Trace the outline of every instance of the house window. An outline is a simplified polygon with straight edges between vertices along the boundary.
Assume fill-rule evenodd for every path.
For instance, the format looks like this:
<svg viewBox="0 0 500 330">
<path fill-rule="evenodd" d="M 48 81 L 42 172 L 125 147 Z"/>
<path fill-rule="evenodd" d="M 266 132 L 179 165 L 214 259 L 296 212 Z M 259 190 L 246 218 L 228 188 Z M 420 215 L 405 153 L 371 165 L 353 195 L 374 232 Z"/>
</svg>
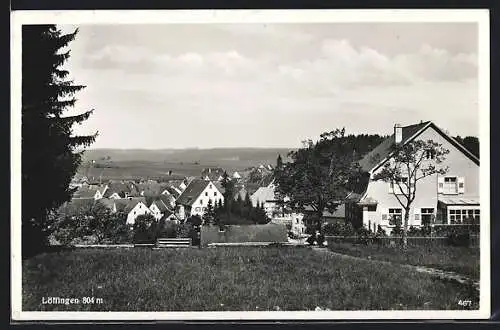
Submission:
<svg viewBox="0 0 500 330">
<path fill-rule="evenodd" d="M 376 205 L 368 205 L 367 210 L 367 211 L 371 212 L 375 212 L 376 210 Z"/>
<path fill-rule="evenodd" d="M 203 199 L 200 199 L 200 205 L 203 205 Z"/>
<path fill-rule="evenodd" d="M 400 177 L 402 178 L 399 178 L 390 183 L 390 192 L 392 193 L 401 194 L 402 192 L 406 192 L 406 189 L 405 189 L 408 183 L 408 178 L 404 177 Z"/>
<path fill-rule="evenodd" d="M 217 196 L 217 192 L 214 192 L 214 196 Z"/>
<path fill-rule="evenodd" d="M 427 225 L 431 224 L 432 219 L 434 212 L 434 208 L 421 208 L 421 217 L 422 225 Z"/>
<path fill-rule="evenodd" d="M 480 210 L 478 209 L 467 209 L 469 210 L 461 209 L 450 209 L 448 212 L 450 224 L 456 224 L 472 222 L 479 222 L 480 218 Z"/>
<path fill-rule="evenodd" d="M 402 220 L 402 209 L 400 208 L 390 208 L 388 214 L 389 212 L 389 225 L 394 226 L 397 224 L 400 224 L 401 226 Z"/>
<path fill-rule="evenodd" d="M 443 193 L 446 194 L 457 194 L 457 177 L 445 177 L 444 180 Z"/>
<path fill-rule="evenodd" d="M 195 210 L 197 212 L 198 212 L 202 209 L 200 207 L 196 207 Z"/>
<path fill-rule="evenodd" d="M 212 189 L 212 185 L 210 183 L 209 185 L 209 189 Z"/>
<path fill-rule="evenodd" d="M 426 149 L 425 154 L 426 159 L 434 159 L 435 157 L 435 150 L 427 150 Z"/>
<path fill-rule="evenodd" d="M 205 196 L 208 196 L 208 192 L 205 192 Z"/>
</svg>

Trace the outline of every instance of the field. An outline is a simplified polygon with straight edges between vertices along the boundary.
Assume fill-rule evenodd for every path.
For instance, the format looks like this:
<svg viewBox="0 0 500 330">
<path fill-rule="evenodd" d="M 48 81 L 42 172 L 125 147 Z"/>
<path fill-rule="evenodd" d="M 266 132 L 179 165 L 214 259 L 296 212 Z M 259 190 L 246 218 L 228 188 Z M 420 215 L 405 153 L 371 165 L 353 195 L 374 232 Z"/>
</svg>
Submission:
<svg viewBox="0 0 500 330">
<path fill-rule="evenodd" d="M 156 178 L 165 176 L 170 170 L 174 176 L 199 176 L 204 168 L 211 167 L 222 167 L 229 171 L 241 171 L 247 168 L 264 164 L 275 164 L 279 153 L 286 159 L 286 155 L 291 149 L 267 148 L 221 148 L 217 149 L 184 149 L 146 150 L 92 149 L 85 151 L 82 165 L 77 172 L 90 178 L 115 179 Z M 91 167 L 87 166 L 93 159 L 97 166 Z"/>
<path fill-rule="evenodd" d="M 313 310 L 317 307 L 333 310 L 416 310 L 463 309 L 458 304 L 459 299 L 472 299 L 472 308 L 478 309 L 478 295 L 472 288 L 447 281 L 439 280 L 426 274 L 414 273 L 397 265 L 380 267 L 377 263 L 365 260 L 351 260 L 303 247 L 275 247 L 257 248 L 229 247 L 231 248 L 163 250 L 140 249 L 118 250 L 78 250 L 47 253 L 23 261 L 23 310 L 136 311 L 218 311 Z M 63 297 L 73 298 L 92 297 L 96 299 L 94 304 L 41 304 L 44 297 Z"/>
<path fill-rule="evenodd" d="M 396 263 L 430 267 L 453 272 L 464 275 L 475 280 L 479 279 L 480 260 L 479 253 L 479 248 L 456 247 L 452 246 L 440 247 L 410 247 L 405 251 L 395 248 L 364 245 L 354 245 L 350 243 L 329 243 L 329 248 L 334 251 L 344 254 L 365 258 L 370 257 L 371 260 L 382 260 Z"/>
</svg>

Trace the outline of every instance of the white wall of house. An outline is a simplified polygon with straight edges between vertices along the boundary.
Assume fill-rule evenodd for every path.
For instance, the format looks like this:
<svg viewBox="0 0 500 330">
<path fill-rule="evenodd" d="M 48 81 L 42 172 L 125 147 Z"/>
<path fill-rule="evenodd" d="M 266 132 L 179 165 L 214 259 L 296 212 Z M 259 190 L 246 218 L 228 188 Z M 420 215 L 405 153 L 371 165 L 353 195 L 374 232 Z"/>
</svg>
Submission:
<svg viewBox="0 0 500 330">
<path fill-rule="evenodd" d="M 438 196 L 444 196 L 479 197 L 479 167 L 460 150 L 450 143 L 436 131 L 431 126 L 417 138 L 423 140 L 432 140 L 441 144 L 446 149 L 450 151 L 445 160 L 437 166 L 449 167 L 448 173 L 441 178 L 436 175 L 427 177 L 417 182 L 415 199 L 410 210 L 409 222 L 409 226 L 413 226 L 418 227 L 422 225 L 422 211 L 426 212 L 430 211 L 421 209 L 432 209 L 436 215 L 438 200 Z M 365 207 L 363 211 L 363 225 L 368 228 L 369 225 L 372 230 L 378 225 L 389 232 L 392 228 L 388 220 L 391 209 L 401 209 L 403 220 L 404 218 L 404 211 L 392 192 L 390 184 L 382 181 L 371 181 L 368 185 L 366 195 L 371 197 L 378 201 L 376 209 Z M 457 190 L 452 194 L 438 193 L 438 181 L 442 182 L 445 177 L 457 177 Z M 464 184 L 463 188 L 458 189 L 459 182 Z M 382 170 L 381 167 L 371 175 L 373 175 Z M 405 201 L 405 199 L 402 195 L 400 200 Z"/>
<path fill-rule="evenodd" d="M 141 202 L 139 202 L 129 213 L 127 217 L 127 224 L 132 225 L 135 223 L 135 219 L 140 215 L 149 214 L 151 214 L 151 211 L 146 205 Z"/>
<path fill-rule="evenodd" d="M 197 197 L 195 201 L 191 206 L 190 215 L 196 215 L 203 216 L 206 210 L 209 200 L 213 201 L 212 202 L 212 206 L 215 206 L 215 203 L 220 201 L 224 204 L 224 197 L 217 187 L 212 183 L 210 182 L 205 188 L 201 194 Z"/>
<path fill-rule="evenodd" d="M 163 214 L 156 204 L 156 202 L 153 202 L 149 208 L 151 212 L 157 221 L 158 220 L 162 218 Z"/>
</svg>

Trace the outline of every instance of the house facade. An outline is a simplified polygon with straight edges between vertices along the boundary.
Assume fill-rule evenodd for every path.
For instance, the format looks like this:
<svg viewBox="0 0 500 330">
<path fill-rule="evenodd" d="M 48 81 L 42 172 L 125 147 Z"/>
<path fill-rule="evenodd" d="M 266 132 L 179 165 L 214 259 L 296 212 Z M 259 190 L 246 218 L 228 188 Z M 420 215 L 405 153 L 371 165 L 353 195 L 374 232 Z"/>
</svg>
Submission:
<svg viewBox="0 0 500 330">
<path fill-rule="evenodd" d="M 365 228 L 376 230 L 379 225 L 387 232 L 391 231 L 396 221 L 404 219 L 404 210 L 398 201 L 397 197 L 400 193 L 398 186 L 392 183 L 373 180 L 374 176 L 381 171 L 385 162 L 391 161 L 390 146 L 394 143 L 407 143 L 417 139 L 425 141 L 431 140 L 440 144 L 449 151 L 442 163 L 435 166 L 449 169 L 445 175 L 430 175 L 416 182 L 416 194 L 409 213 L 409 226 L 420 227 L 426 224 L 458 224 L 467 219 L 473 219 L 478 222 L 480 217 L 479 190 L 479 159 L 472 154 L 444 131 L 431 122 L 425 122 L 420 124 L 403 127 L 396 125 L 394 129 L 394 134 L 368 154 L 360 162 L 361 167 L 371 176 L 366 189 L 357 203 L 361 210 L 362 224 Z M 427 155 L 423 161 L 435 162 L 431 156 Z M 400 198 L 405 201 L 404 197 Z"/>
<path fill-rule="evenodd" d="M 213 207 L 218 203 L 224 203 L 224 196 L 215 184 L 211 181 L 202 179 L 202 180 L 197 179 L 191 182 L 177 199 L 176 204 L 181 207 L 176 208 L 179 210 L 181 209 L 185 217 L 196 215 L 202 217 L 206 211 L 206 210 L 210 200 Z"/>
<path fill-rule="evenodd" d="M 269 218 L 273 217 L 273 214 L 277 212 L 279 208 L 279 204 L 275 197 L 275 187 L 272 183 L 267 186 L 263 187 L 259 187 L 250 197 L 253 207 L 258 207 L 263 204 L 266 214 Z"/>
</svg>

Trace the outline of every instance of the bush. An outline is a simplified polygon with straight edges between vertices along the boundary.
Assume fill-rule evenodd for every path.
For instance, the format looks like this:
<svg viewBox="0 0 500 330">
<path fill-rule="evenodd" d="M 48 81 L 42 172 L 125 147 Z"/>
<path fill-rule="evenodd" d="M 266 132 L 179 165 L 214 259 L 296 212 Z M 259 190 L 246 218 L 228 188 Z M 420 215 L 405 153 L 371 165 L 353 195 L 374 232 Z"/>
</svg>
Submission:
<svg viewBox="0 0 500 330">
<path fill-rule="evenodd" d="M 325 240 L 325 236 L 321 233 L 319 233 L 316 237 L 316 239 L 318 246 L 322 246 L 323 245 Z"/>
<path fill-rule="evenodd" d="M 365 245 L 373 243 L 373 241 L 375 236 L 370 230 L 363 227 L 362 227 L 358 229 L 356 233 L 357 241 L 359 244 L 363 244 Z"/>
<path fill-rule="evenodd" d="M 447 237 L 448 244 L 452 245 L 453 246 L 465 246 L 465 247 L 469 246 L 470 242 L 470 233 L 468 229 L 467 228 L 463 228 L 457 227 L 459 228 L 453 228 Z"/>
<path fill-rule="evenodd" d="M 151 244 L 156 242 L 158 232 L 157 231 L 157 226 L 156 219 L 150 213 L 145 215 L 141 215 L 136 218 L 133 228 L 133 243 L 138 244 Z"/>
<path fill-rule="evenodd" d="M 178 233 L 179 225 L 173 222 L 169 221 L 167 222 L 166 222 L 160 231 L 159 236 L 163 238 L 176 238 Z"/>
</svg>

